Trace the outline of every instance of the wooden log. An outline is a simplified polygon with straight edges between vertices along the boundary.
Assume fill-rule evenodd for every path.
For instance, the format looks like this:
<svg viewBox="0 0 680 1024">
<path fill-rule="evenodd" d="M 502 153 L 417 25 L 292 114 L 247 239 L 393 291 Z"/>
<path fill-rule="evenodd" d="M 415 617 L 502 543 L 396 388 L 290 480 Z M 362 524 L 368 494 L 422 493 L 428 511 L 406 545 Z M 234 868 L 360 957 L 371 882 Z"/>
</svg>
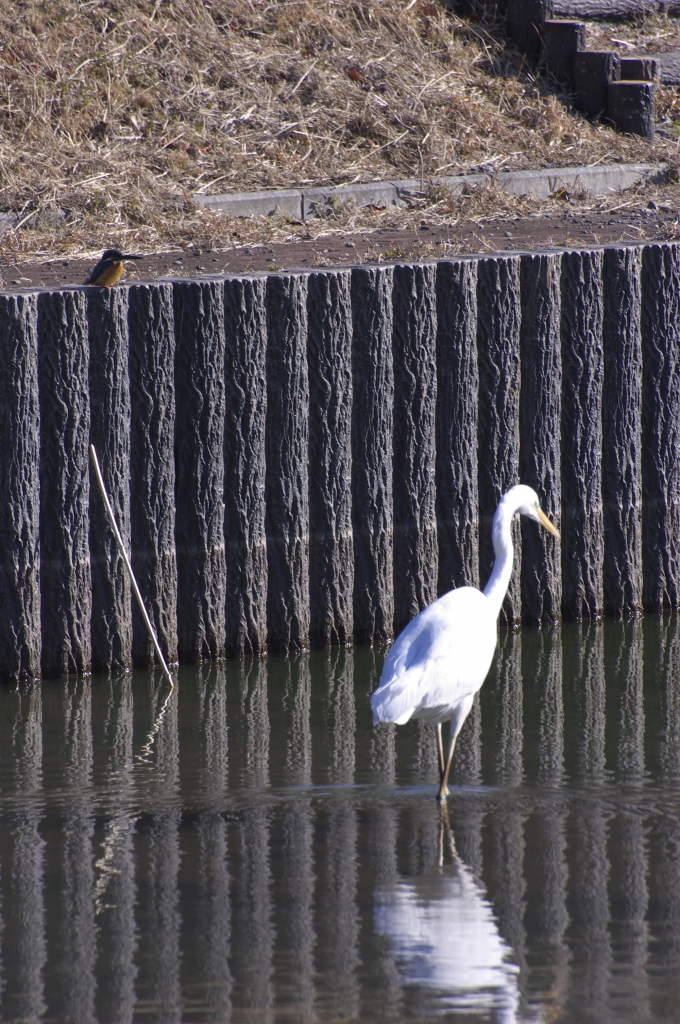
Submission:
<svg viewBox="0 0 680 1024">
<path fill-rule="evenodd" d="M 585 48 L 585 24 L 581 22 L 548 18 L 539 28 L 543 45 L 543 64 L 549 75 L 558 83 L 568 89 L 573 90 L 575 82 L 575 67 L 577 54 Z"/>
<path fill-rule="evenodd" d="M 618 617 L 638 614 L 642 609 L 642 466 L 641 462 L 642 370 L 641 327 L 641 250 L 629 247 L 605 249 L 603 266 L 604 306 L 603 350 L 604 356 L 603 405 L 603 443 L 602 484 L 604 535 L 603 595 L 605 614 Z"/>
<path fill-rule="evenodd" d="M 562 413 L 562 564 L 563 616 L 570 619 L 598 618 L 602 615 L 604 544 L 601 478 L 602 474 L 603 302 L 602 285 L 602 253 L 585 251 L 564 253 L 562 260 L 562 315 L 561 326 L 563 382 Z"/>
<path fill-rule="evenodd" d="M 40 676 L 41 634 L 39 509 L 39 473 L 40 433 L 38 379 L 37 295 L 4 295 L 0 296 L 0 447 L 4 455 L 0 462 L 0 601 L 3 611 L 0 621 L 0 682 L 30 680 Z"/>
<path fill-rule="evenodd" d="M 178 572 L 178 643 L 180 660 L 192 661 L 221 657 L 225 651 L 225 606 L 226 576 L 223 493 L 224 475 L 224 306 L 223 285 L 219 282 L 182 282 L 174 284 L 174 306 L 176 341 L 176 537 Z"/>
<path fill-rule="evenodd" d="M 310 561 L 310 643 L 315 647 L 348 643 L 353 635 L 354 549 L 352 531 L 351 483 L 352 465 L 351 436 L 352 408 L 352 344 L 351 273 L 347 271 L 332 272 L 312 273 L 308 279 L 308 333 L 307 346 L 310 394 L 309 451 Z"/>
<path fill-rule="evenodd" d="M 38 361 L 40 404 L 40 527 L 42 662 L 43 675 L 49 677 L 89 672 L 91 667 L 91 639 L 90 632 L 92 601 L 89 536 L 89 457 L 90 409 L 88 372 L 89 349 L 85 291 L 81 290 L 44 292 L 38 298 Z"/>
<path fill-rule="evenodd" d="M 388 267 L 372 268 L 359 267 L 352 270 L 352 308 L 353 330 L 352 366 L 353 378 L 352 445 L 352 475 L 354 558 L 354 634 L 357 641 L 370 643 L 390 638 L 393 632 L 394 610 L 393 569 L 393 423 L 394 379 L 392 357 L 392 299 L 393 269 Z"/>
<path fill-rule="evenodd" d="M 131 528 L 131 562 L 140 591 L 166 661 L 176 663 L 178 656 L 177 621 L 177 564 L 175 534 L 175 335 L 172 285 L 167 283 L 130 285 L 128 307 L 131 419 L 130 502 Z M 132 604 L 133 637 L 133 664 L 141 668 L 152 666 L 156 659 L 153 645 L 136 602 Z"/>
<path fill-rule="evenodd" d="M 550 16 L 550 5 L 549 0 L 506 0 L 506 21 L 508 34 L 522 52 L 535 59 L 540 55 L 541 47 L 540 28 L 546 17 Z"/>
<path fill-rule="evenodd" d="M 307 361 L 307 278 L 302 275 L 272 275 L 267 278 L 267 346 L 266 495 L 266 522 L 268 565 L 268 641 L 271 649 L 289 652 L 302 649 L 309 644 L 309 516 L 308 473 L 309 387 Z"/>
<path fill-rule="evenodd" d="M 477 262 L 473 260 L 441 261 L 437 266 L 437 405 L 436 472 L 438 558 L 438 595 L 460 586 L 479 586 L 478 409 L 479 379 L 477 348 Z"/>
<path fill-rule="evenodd" d="M 676 244 L 645 245 L 642 254 L 642 349 L 643 371 L 642 416 L 642 528 L 643 602 L 646 610 L 677 609 L 680 603 L 680 247 Z"/>
<path fill-rule="evenodd" d="M 560 281 L 561 255 L 522 256 L 521 265 L 521 310 L 520 479 L 537 491 L 544 511 L 559 528 L 561 503 L 561 402 L 562 378 L 560 325 L 561 307 Z M 535 524 L 522 518 L 522 552 L 521 581 L 523 622 L 550 625 L 560 620 L 562 595 L 559 541 Z"/>
<path fill-rule="evenodd" d="M 608 92 L 607 119 L 620 131 L 638 135 L 653 141 L 655 134 L 655 107 L 654 100 L 656 83 L 646 81 L 616 81 L 609 83 Z"/>
<path fill-rule="evenodd" d="M 90 354 L 89 379 L 91 411 L 90 440 L 96 451 L 106 489 L 125 548 L 130 552 L 130 415 L 128 312 L 128 293 L 126 288 L 111 289 L 97 288 L 87 291 L 87 308 Z M 92 611 L 91 628 L 93 669 L 108 671 L 125 671 L 132 666 L 132 617 L 130 580 L 113 532 L 108 524 L 105 506 L 97 487 L 90 490 L 90 559 L 92 579 Z"/>
<path fill-rule="evenodd" d="M 397 634 L 425 607 L 437 597 L 437 548 L 435 470 L 436 390 L 436 265 L 399 265 L 394 268 L 393 299 L 394 432 L 393 439 L 394 561 L 394 629 Z"/>
<path fill-rule="evenodd" d="M 224 444 L 225 468 L 225 534 L 227 569 L 226 618 L 226 649 L 229 656 L 261 655 L 267 647 L 267 559 L 265 517 L 265 436 L 267 403 L 266 382 L 267 333 L 266 328 L 266 280 L 254 278 L 236 278 L 225 281 L 225 360 L 226 406 Z"/>
<path fill-rule="evenodd" d="M 503 494 L 519 481 L 520 321 L 520 257 L 481 258 L 478 265 L 478 287 L 477 296 L 478 318 L 479 409 L 478 434 L 480 533 L 480 580 L 485 587 L 493 566 L 492 523 L 496 508 Z M 519 524 L 516 520 L 513 529 L 515 568 L 501 613 L 500 623 L 514 629 L 521 624 L 521 536 Z"/>
</svg>

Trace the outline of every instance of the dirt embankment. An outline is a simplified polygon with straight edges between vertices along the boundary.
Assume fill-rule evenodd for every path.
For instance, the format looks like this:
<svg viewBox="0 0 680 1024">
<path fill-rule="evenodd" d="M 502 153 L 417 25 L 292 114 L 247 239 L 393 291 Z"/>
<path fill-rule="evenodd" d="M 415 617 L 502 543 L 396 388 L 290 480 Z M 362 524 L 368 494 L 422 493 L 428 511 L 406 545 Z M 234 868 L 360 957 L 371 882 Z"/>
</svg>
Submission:
<svg viewBox="0 0 680 1024">
<path fill-rule="evenodd" d="M 330 225 L 234 223 L 194 206 L 192 194 L 421 176 L 423 180 L 474 168 L 526 167 L 675 158 L 675 138 L 661 138 L 655 147 L 584 120 L 528 71 L 519 53 L 505 47 L 501 26 L 458 17 L 429 0 L 173 0 L 49 0 L 19 0 L 0 8 L 0 208 L 18 213 L 21 226 L 5 234 L 0 244 L 0 263 L 6 266 L 99 255 L 106 245 L 146 252 L 208 250 L 224 252 L 245 244 L 303 243 L 310 232 L 386 229 L 377 211 L 345 211 Z M 429 199 L 388 229 L 418 233 L 423 217 L 437 227 L 444 219 L 477 221 L 495 209 L 499 215 L 523 217 L 527 210 L 498 196 L 449 198 L 430 188 Z M 673 125 L 676 96 L 668 90 L 659 106 L 662 115 Z M 636 31 L 661 31 L 665 23 L 648 19 Z"/>
</svg>

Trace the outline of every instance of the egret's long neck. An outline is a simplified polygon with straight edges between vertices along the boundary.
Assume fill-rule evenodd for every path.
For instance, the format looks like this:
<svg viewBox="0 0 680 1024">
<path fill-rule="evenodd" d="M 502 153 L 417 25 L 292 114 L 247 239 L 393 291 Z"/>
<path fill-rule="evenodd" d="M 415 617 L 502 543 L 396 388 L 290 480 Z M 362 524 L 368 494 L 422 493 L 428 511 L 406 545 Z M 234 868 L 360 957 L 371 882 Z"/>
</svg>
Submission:
<svg viewBox="0 0 680 1024">
<path fill-rule="evenodd" d="M 494 606 L 495 614 L 498 615 L 509 585 L 513 567 L 513 548 L 511 532 L 511 523 L 515 508 L 502 500 L 497 509 L 493 520 L 492 535 L 495 559 L 491 575 L 483 593 Z"/>
</svg>

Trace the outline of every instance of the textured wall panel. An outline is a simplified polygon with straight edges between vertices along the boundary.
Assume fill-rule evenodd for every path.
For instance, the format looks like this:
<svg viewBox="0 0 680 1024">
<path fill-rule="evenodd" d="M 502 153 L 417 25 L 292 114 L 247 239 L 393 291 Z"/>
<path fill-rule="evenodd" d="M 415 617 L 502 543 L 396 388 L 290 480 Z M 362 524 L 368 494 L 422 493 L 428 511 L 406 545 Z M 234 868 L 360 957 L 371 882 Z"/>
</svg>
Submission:
<svg viewBox="0 0 680 1024">
<path fill-rule="evenodd" d="M 224 447 L 225 461 L 225 534 L 227 566 L 226 625 L 226 648 L 230 655 L 261 654 L 267 645 L 267 559 L 265 521 L 265 435 L 267 402 L 266 387 L 266 280 L 244 278 L 225 281 L 225 358 L 226 404 Z"/>
<path fill-rule="evenodd" d="M 478 445 L 480 527 L 480 577 L 482 586 L 486 586 L 494 561 L 494 555 L 491 535 L 493 516 L 502 495 L 519 480 L 520 318 L 520 257 L 481 259 L 478 264 L 478 340 L 479 396 Z M 500 623 L 515 627 L 521 623 L 521 602 L 520 579 L 521 549 L 519 523 L 512 525 L 515 548 L 515 568 L 500 616 Z"/>
<path fill-rule="evenodd" d="M 91 411 L 90 441 L 95 447 L 106 489 L 126 550 L 130 553 L 130 413 L 128 315 L 128 294 L 126 289 L 98 289 L 87 291 L 87 308 L 90 354 L 89 380 Z M 131 588 L 128 574 L 107 517 L 105 505 L 94 480 L 90 492 L 90 549 L 92 584 L 92 606 L 91 635 L 93 668 L 101 670 L 125 670 L 132 666 Z"/>
<path fill-rule="evenodd" d="M 351 275 L 350 271 L 312 273 L 308 279 L 308 354 L 310 398 L 309 445 L 310 567 L 310 638 L 312 646 L 322 647 L 331 644 L 344 644 L 353 638 L 354 550 L 352 532 L 351 479 L 352 360 Z"/>
<path fill-rule="evenodd" d="M 353 382 L 352 456 L 353 533 L 355 558 L 354 609 L 354 633 L 357 640 L 367 643 L 392 637 L 394 614 L 393 570 L 393 423 L 394 379 L 392 357 L 392 296 L 393 270 L 389 268 L 357 268 L 352 271 L 352 308 L 353 330 L 352 366 Z"/>
<path fill-rule="evenodd" d="M 45 677 L 90 671 L 91 659 L 90 623 L 92 602 L 89 540 L 89 455 L 90 411 L 88 374 L 89 352 L 85 295 L 84 290 L 42 293 L 38 301 L 38 353 L 41 432 L 40 451 L 40 542 L 41 576 L 42 666 Z"/>
<path fill-rule="evenodd" d="M 133 570 L 163 653 L 169 663 L 177 661 L 177 565 L 175 539 L 175 337 L 172 284 L 161 283 L 154 285 L 134 285 L 129 288 L 129 366 L 131 401 L 131 452 L 130 473 L 131 545 Z M 133 662 L 138 668 L 154 665 L 155 652 L 137 605 L 133 599 L 132 608 L 133 634 Z"/>
<path fill-rule="evenodd" d="M 674 244 L 644 246 L 642 257 L 642 352 L 643 364 L 642 453 L 643 518 L 642 548 L 644 582 L 643 597 L 645 609 L 678 608 L 680 601 L 680 247 Z"/>
<path fill-rule="evenodd" d="M 438 558 L 438 593 L 442 594 L 453 588 L 466 585 L 479 587 L 478 413 L 479 381 L 477 347 L 477 261 L 441 261 L 437 267 L 437 390 L 436 469 Z"/>
<path fill-rule="evenodd" d="M 189 661 L 219 657 L 225 651 L 225 614 L 226 570 L 224 540 L 224 452 L 223 448 L 225 407 L 224 358 L 225 347 L 223 283 L 213 282 L 176 282 L 174 286 L 174 304 L 176 343 L 176 538 L 178 577 L 178 643 L 180 659 Z"/>
<path fill-rule="evenodd" d="M 520 411 L 520 481 L 534 488 L 538 494 L 543 509 L 559 529 L 561 501 L 560 439 L 562 374 L 561 362 L 560 308 L 561 302 L 560 285 L 561 255 L 522 256 L 521 269 L 521 388 Z M 561 584 L 560 542 L 536 523 L 523 517 L 521 521 L 522 537 L 522 557 L 521 576 L 523 621 L 533 623 L 553 623 L 561 618 L 562 589 Z"/>
<path fill-rule="evenodd" d="M 641 249 L 626 247 L 605 249 L 603 268 L 604 294 L 604 328 L 603 332 L 604 370 L 602 419 L 603 435 L 602 494 L 604 522 L 604 557 L 603 580 L 605 614 L 619 616 L 639 613 L 642 608 L 642 475 L 641 453 L 642 379 L 641 322 Z"/>
<path fill-rule="evenodd" d="M 33 295 L 0 295 L 0 448 L 4 454 L 0 462 L 0 604 L 2 611 L 0 622 L 0 681 L 31 679 L 40 676 L 41 634 L 40 615 L 39 472 L 39 417 L 37 327 L 37 297 Z"/>
<path fill-rule="evenodd" d="M 300 275 L 268 276 L 267 283 L 267 345 L 266 494 L 266 522 L 268 565 L 268 594 L 267 598 L 269 643 L 273 650 L 292 651 L 305 647 L 309 641 L 309 508 L 308 475 L 309 385 L 307 363 L 307 278 Z"/>
<path fill-rule="evenodd" d="M 436 598 L 438 560 L 436 518 L 435 464 L 437 368 L 436 363 L 436 265 L 401 266 L 394 267 L 393 296 L 394 435 L 393 444 L 394 628 L 396 634 L 425 607 Z"/>
<path fill-rule="evenodd" d="M 563 379 L 562 418 L 562 562 L 563 612 L 565 618 L 600 617 L 603 606 L 603 571 L 604 545 L 601 483 L 602 469 L 603 306 L 602 283 L 602 252 L 565 252 L 562 261 L 562 355 Z"/>
</svg>

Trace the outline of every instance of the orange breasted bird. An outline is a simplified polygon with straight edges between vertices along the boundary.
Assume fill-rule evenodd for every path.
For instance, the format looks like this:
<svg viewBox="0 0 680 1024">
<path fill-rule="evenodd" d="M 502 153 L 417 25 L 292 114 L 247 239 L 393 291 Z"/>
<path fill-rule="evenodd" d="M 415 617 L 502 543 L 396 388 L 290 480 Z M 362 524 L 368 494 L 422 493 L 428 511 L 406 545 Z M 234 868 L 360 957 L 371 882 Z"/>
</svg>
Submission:
<svg viewBox="0 0 680 1024">
<path fill-rule="evenodd" d="M 124 275 L 124 260 L 142 260 L 142 256 L 122 254 L 119 250 L 109 249 L 103 252 L 102 258 L 94 268 L 85 284 L 108 288 L 114 287 Z"/>
</svg>

